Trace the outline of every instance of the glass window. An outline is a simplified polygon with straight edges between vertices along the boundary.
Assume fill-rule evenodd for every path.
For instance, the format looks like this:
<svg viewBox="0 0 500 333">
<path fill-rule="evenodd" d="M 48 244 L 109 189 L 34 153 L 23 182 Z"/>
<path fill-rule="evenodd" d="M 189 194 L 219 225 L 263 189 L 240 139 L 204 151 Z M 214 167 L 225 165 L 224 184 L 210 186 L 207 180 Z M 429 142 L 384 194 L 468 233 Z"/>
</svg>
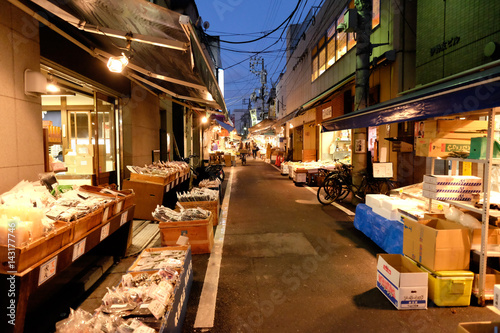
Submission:
<svg viewBox="0 0 500 333">
<path fill-rule="evenodd" d="M 316 56 L 313 58 L 312 65 L 312 81 L 314 81 L 318 76 L 318 56 Z"/>
<path fill-rule="evenodd" d="M 340 59 L 347 51 L 347 33 L 345 32 L 338 32 L 336 36 L 337 38 L 337 59 Z M 338 24 L 344 23 L 344 17 L 345 11 L 344 11 L 337 20 Z"/>
<path fill-rule="evenodd" d="M 356 45 L 355 34 L 353 31 L 352 33 L 348 33 L 348 45 L 347 50 L 350 50 Z"/>
<path fill-rule="evenodd" d="M 116 154 L 115 147 L 115 136 L 114 113 L 114 105 L 108 102 L 98 99 L 97 102 L 98 126 L 98 136 L 99 172 L 110 172 L 115 170 L 115 158 Z"/>
<path fill-rule="evenodd" d="M 319 56 L 319 75 L 321 75 L 326 69 L 326 49 L 324 48 L 320 51 Z"/>
<path fill-rule="evenodd" d="M 327 69 L 335 63 L 335 38 L 333 38 L 328 42 L 327 49 L 327 55 L 328 59 L 327 64 Z"/>
<path fill-rule="evenodd" d="M 373 0 L 372 5 L 372 30 L 380 24 L 380 0 Z"/>
</svg>

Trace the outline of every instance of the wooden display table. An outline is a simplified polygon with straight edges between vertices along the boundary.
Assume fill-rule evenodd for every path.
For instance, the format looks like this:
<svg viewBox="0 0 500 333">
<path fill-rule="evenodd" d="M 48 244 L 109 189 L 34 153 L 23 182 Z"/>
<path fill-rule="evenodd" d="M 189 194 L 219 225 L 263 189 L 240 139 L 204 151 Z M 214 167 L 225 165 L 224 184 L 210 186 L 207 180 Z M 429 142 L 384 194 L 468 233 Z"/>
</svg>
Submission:
<svg viewBox="0 0 500 333">
<path fill-rule="evenodd" d="M 0 289 L 3 294 L 0 301 L 0 305 L 4 310 L 6 314 L 0 323 L 0 332 L 23 332 L 28 306 L 30 301 L 30 297 L 36 290 L 55 277 L 72 264 L 74 261 L 83 256 L 99 244 L 105 242 L 109 235 L 113 234 L 120 229 L 120 233 L 121 237 L 119 243 L 107 244 L 120 255 L 124 256 L 126 251 L 131 228 L 131 221 L 134 215 L 135 205 L 132 205 L 116 215 L 107 219 L 107 221 L 98 225 L 89 231 L 75 239 L 55 252 L 42 259 L 21 272 L 17 272 L 16 267 L 11 267 L 13 271 L 8 271 L 0 274 Z"/>
</svg>

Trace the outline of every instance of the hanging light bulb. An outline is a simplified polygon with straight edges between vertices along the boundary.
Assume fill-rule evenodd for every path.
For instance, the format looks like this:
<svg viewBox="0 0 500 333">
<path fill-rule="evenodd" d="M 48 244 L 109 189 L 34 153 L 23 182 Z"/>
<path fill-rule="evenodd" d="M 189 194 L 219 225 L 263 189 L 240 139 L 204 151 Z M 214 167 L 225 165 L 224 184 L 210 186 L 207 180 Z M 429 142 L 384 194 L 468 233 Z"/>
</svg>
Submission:
<svg viewBox="0 0 500 333">
<path fill-rule="evenodd" d="M 293 128 L 294 127 L 293 124 L 290 123 L 290 126 L 288 127 Z"/>
<path fill-rule="evenodd" d="M 107 64 L 108 69 L 112 72 L 117 73 L 121 73 L 126 66 L 127 66 L 129 61 L 127 57 L 123 52 L 122 55 L 118 57 L 110 57 Z"/>
<path fill-rule="evenodd" d="M 47 92 L 55 93 L 60 91 L 60 89 L 57 85 L 55 81 L 52 76 L 53 75 L 49 75 L 49 80 L 48 78 L 46 88 Z"/>
<path fill-rule="evenodd" d="M 208 120 L 206 116 L 203 116 L 201 120 L 203 124 L 204 123 L 207 123 Z"/>
</svg>

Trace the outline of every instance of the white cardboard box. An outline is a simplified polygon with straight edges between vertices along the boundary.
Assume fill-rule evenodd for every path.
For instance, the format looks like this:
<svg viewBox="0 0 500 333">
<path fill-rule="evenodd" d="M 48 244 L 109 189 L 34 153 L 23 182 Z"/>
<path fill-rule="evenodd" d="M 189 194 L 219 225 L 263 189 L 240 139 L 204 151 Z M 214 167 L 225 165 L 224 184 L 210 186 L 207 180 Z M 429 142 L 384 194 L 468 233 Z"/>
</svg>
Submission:
<svg viewBox="0 0 500 333">
<path fill-rule="evenodd" d="M 494 296 L 493 303 L 494 307 L 500 310 L 500 284 L 495 284 L 494 287 Z"/>
<path fill-rule="evenodd" d="M 423 196 L 427 198 L 439 200 L 443 200 L 466 201 L 471 201 L 472 199 L 472 193 L 440 193 L 432 191 L 424 190 L 423 191 Z"/>
<path fill-rule="evenodd" d="M 377 266 L 377 287 L 391 302 L 399 310 L 423 309 L 427 309 L 428 289 L 428 274 L 420 269 L 406 257 L 398 254 L 379 254 Z"/>
<path fill-rule="evenodd" d="M 424 175 L 423 183 L 440 185 L 461 186 L 482 186 L 482 178 L 474 176 L 459 176 L 437 175 Z"/>
<path fill-rule="evenodd" d="M 429 183 L 424 182 L 423 185 L 423 190 L 434 191 L 434 192 L 457 193 L 478 193 L 482 191 L 482 185 L 467 186 L 445 185 L 440 185 Z"/>
<path fill-rule="evenodd" d="M 418 202 L 412 200 L 408 200 L 400 199 L 396 197 L 392 197 L 388 200 L 386 200 L 382 203 L 382 207 L 388 210 L 395 211 L 399 208 L 405 209 L 410 209 L 415 208 L 418 206 Z"/>
</svg>

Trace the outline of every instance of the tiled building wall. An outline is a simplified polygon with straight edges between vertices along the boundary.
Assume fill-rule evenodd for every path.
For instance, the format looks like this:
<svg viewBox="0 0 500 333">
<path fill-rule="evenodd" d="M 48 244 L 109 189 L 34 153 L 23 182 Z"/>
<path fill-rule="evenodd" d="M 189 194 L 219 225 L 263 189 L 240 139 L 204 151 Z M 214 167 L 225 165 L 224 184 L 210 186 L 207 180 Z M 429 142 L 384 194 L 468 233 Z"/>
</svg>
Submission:
<svg viewBox="0 0 500 333">
<path fill-rule="evenodd" d="M 38 179 L 38 174 L 44 171 L 43 148 L 43 136 L 40 97 L 32 97 L 24 94 L 24 70 L 29 69 L 36 71 L 40 71 L 40 49 L 38 27 L 38 22 L 15 7 L 11 5 L 6 1 L 0 1 L 0 139 L 0 194 L 9 190 L 21 180 L 34 181 Z"/>
<path fill-rule="evenodd" d="M 484 55 L 484 47 L 489 42 L 500 42 L 500 1 L 465 0 L 443 1 L 418 1 L 417 26 L 417 84 L 425 84 L 495 60 Z"/>
</svg>

